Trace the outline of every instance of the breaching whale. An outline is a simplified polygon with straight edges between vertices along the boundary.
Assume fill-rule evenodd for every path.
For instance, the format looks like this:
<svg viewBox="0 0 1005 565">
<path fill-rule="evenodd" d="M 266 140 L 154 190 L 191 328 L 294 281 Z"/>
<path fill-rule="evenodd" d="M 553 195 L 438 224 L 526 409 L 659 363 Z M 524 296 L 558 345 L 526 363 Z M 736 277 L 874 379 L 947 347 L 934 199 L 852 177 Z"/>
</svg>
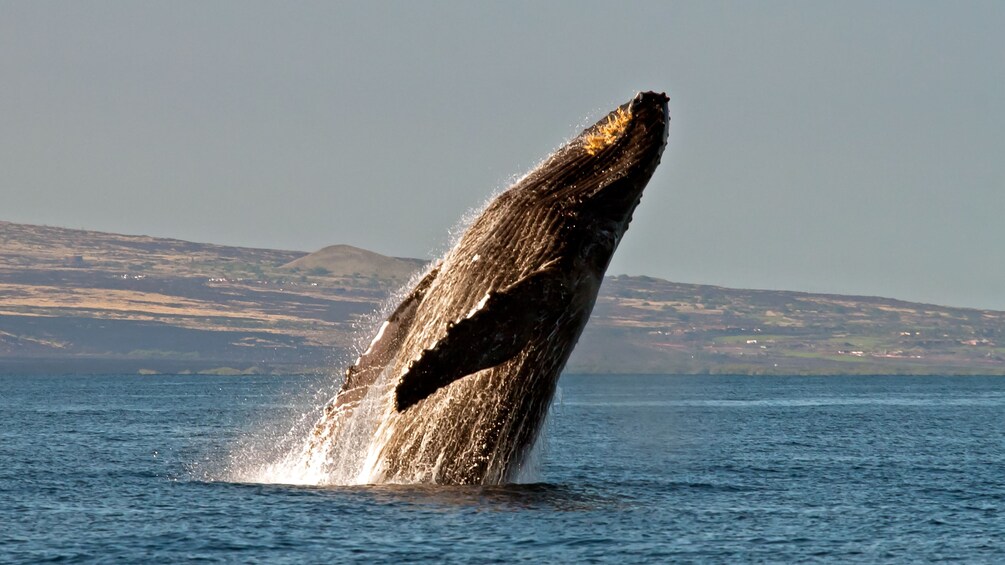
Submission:
<svg viewBox="0 0 1005 565">
<path fill-rule="evenodd" d="M 514 480 L 541 430 L 560 374 L 591 314 L 606 268 L 661 157 L 669 131 L 668 98 L 662 93 L 642 92 L 581 133 L 488 204 L 448 253 L 432 267 L 382 324 L 367 349 L 346 372 L 342 386 L 314 428 L 307 447 L 308 458 L 327 457 L 366 401 L 373 423 L 357 447 L 363 451 L 360 475 L 366 483 L 498 484 Z"/>
</svg>

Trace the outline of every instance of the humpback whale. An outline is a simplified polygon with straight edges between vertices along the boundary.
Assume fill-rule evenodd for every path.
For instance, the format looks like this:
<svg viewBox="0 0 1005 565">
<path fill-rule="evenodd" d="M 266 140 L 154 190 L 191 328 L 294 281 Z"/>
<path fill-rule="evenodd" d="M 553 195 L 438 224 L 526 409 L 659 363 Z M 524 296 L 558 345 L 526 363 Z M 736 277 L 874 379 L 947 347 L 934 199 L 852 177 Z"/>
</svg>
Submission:
<svg viewBox="0 0 1005 565">
<path fill-rule="evenodd" d="M 498 484 L 514 480 L 535 442 L 547 414 L 561 372 L 591 314 L 606 268 L 661 157 L 669 131 L 668 99 L 664 93 L 641 92 L 568 142 L 488 204 L 450 251 L 426 273 L 380 326 L 367 349 L 346 371 L 343 384 L 314 427 L 306 447 L 307 457 L 331 462 L 334 449 L 366 407 L 371 423 L 354 447 L 363 451 L 358 475 L 369 483 Z"/>
</svg>

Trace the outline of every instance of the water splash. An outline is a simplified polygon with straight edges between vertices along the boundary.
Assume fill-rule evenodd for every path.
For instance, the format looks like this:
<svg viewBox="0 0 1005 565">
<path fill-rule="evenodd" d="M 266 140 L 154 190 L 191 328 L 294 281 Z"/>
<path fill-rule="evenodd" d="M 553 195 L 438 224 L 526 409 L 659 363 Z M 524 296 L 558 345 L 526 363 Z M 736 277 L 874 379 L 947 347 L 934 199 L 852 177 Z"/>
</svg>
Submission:
<svg viewBox="0 0 1005 565">
<path fill-rule="evenodd" d="M 279 432 L 270 428 L 276 424 L 264 424 L 244 438 L 230 455 L 226 469 L 218 475 L 223 480 L 248 483 L 305 485 L 362 485 L 374 483 L 381 434 L 391 433 L 387 423 L 393 419 L 393 377 L 383 373 L 351 412 L 329 425 L 338 427 L 337 431 L 318 446 L 313 431 L 326 420 L 323 407 L 331 404 L 344 379 L 343 370 L 330 377 L 311 394 L 304 394 L 297 404 L 301 408 L 297 413 L 282 415 L 277 420 L 288 423 L 286 431 Z M 372 345 L 372 338 L 394 309 L 435 265 L 436 261 L 413 274 L 407 282 L 390 294 L 380 307 L 353 323 L 353 345 L 347 358 L 358 357 Z M 449 246 L 438 255 L 445 257 L 452 251 L 469 225 L 481 214 L 502 189 L 499 189 L 478 206 L 470 209 L 448 233 Z M 350 364 L 350 359 L 344 359 L 336 366 L 343 367 Z"/>
</svg>

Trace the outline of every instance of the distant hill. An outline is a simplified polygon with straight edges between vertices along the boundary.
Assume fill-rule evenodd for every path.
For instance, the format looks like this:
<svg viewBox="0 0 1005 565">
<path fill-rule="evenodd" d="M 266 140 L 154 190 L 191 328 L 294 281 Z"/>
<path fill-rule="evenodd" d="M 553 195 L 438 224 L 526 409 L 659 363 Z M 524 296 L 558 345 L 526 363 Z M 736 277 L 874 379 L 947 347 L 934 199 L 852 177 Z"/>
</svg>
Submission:
<svg viewBox="0 0 1005 565">
<path fill-rule="evenodd" d="M 206 372 L 220 373 L 337 372 L 356 354 L 356 347 L 380 321 L 374 314 L 424 261 L 389 257 L 349 246 L 331 246 L 315 253 L 232 247 L 157 238 L 0 222 L 0 374 Z M 606 277 L 594 313 L 569 363 L 567 371 L 589 373 L 750 374 L 1005 374 L 1005 312 L 926 305 L 883 298 L 740 289 L 676 283 L 652 277 Z"/>
<path fill-rule="evenodd" d="M 884 298 L 780 291 L 732 289 L 714 286 L 673 283 L 655 277 L 606 277 L 589 326 L 570 362 L 570 369 L 578 372 L 770 374 L 1005 374 L 1005 312 L 929 305 Z"/>
<path fill-rule="evenodd" d="M 281 267 L 296 272 L 311 272 L 324 275 L 374 277 L 380 279 L 405 281 L 416 271 L 424 266 L 426 262 L 418 259 L 400 258 L 384 256 L 367 250 L 347 245 L 332 245 L 287 263 Z"/>
</svg>

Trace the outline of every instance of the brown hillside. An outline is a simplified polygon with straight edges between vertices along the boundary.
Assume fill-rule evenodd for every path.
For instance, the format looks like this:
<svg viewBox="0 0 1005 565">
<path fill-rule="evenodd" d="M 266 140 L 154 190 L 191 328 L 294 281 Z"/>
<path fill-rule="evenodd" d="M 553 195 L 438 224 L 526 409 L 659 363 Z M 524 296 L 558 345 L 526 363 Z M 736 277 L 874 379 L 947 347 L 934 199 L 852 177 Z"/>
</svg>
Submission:
<svg viewBox="0 0 1005 565">
<path fill-rule="evenodd" d="M 173 240 L 0 222 L 0 374 L 182 372 L 340 372 L 366 341 L 384 302 L 424 261 L 389 257 L 341 244 L 313 253 L 230 247 Z M 1005 374 L 1005 312 L 910 303 L 886 298 L 735 289 L 669 282 L 652 277 L 606 277 L 589 324 L 568 364 L 568 372 L 596 373 L 869 374 Z"/>
<path fill-rule="evenodd" d="M 373 277 L 385 280 L 405 280 L 426 264 L 423 260 L 390 257 L 348 245 L 332 245 L 285 264 L 280 268 L 298 272 L 304 272 L 343 277 L 354 276 Z"/>
</svg>

